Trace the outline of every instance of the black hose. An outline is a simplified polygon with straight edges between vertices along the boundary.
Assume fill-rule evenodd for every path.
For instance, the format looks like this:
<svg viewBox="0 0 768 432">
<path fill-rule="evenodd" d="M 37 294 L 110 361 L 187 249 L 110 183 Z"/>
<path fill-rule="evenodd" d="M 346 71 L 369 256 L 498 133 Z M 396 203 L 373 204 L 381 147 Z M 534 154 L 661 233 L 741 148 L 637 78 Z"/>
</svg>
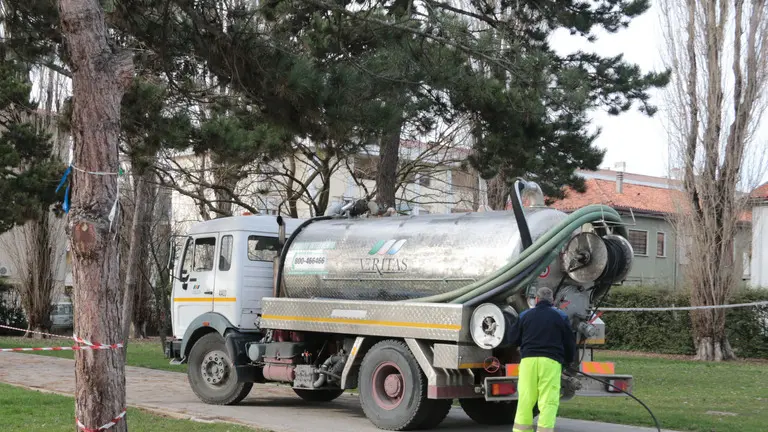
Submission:
<svg viewBox="0 0 768 432">
<path fill-rule="evenodd" d="M 629 396 L 642 405 L 648 412 L 652 418 L 655 424 L 657 431 L 661 432 L 661 426 L 658 420 L 648 406 L 638 398 L 626 391 L 606 381 L 580 371 L 577 371 L 577 373 L 606 385 L 612 387 Z"/>
<path fill-rule="evenodd" d="M 597 280 L 602 282 L 611 283 L 615 282 L 621 273 L 622 274 L 626 266 L 627 258 L 620 242 L 610 238 L 603 237 L 602 239 L 607 249 L 607 260 L 605 269 Z"/>
<path fill-rule="evenodd" d="M 514 277 L 506 282 L 482 294 L 471 299 L 464 303 L 464 306 L 474 306 L 484 301 L 494 297 L 506 290 L 518 284 L 527 277 L 537 268 L 542 265 L 548 257 L 547 255 L 538 261 L 530 265 L 524 269 Z"/>
<path fill-rule="evenodd" d="M 278 269 L 275 293 L 275 297 L 280 297 L 281 288 L 282 288 L 283 271 L 285 264 L 287 253 L 293 241 L 304 228 L 314 222 L 333 219 L 333 216 L 319 216 L 305 221 L 294 230 L 283 246 L 280 257 L 280 261 Z"/>
<path fill-rule="evenodd" d="M 522 246 L 522 250 L 524 250 L 531 246 L 533 242 L 531 236 L 522 206 L 522 201 L 520 197 L 520 192 L 524 185 L 518 180 L 513 187 L 515 193 L 511 200 L 512 202 L 513 210 L 521 237 Z"/>
</svg>

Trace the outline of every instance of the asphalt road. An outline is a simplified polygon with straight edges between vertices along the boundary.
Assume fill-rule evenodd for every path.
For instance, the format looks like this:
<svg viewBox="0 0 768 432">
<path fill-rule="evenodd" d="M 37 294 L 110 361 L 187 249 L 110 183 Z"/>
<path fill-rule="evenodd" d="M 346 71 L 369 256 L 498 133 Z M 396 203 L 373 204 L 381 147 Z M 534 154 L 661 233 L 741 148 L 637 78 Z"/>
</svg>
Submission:
<svg viewBox="0 0 768 432">
<path fill-rule="evenodd" d="M 331 403 L 313 404 L 304 401 L 295 396 L 290 388 L 272 385 L 256 385 L 247 399 L 237 406 L 212 406 L 201 403 L 190 389 L 185 374 L 134 367 L 127 367 L 127 395 L 129 405 L 160 412 L 180 418 L 190 418 L 200 421 L 228 421 L 262 428 L 277 432 L 303 432 L 311 430 L 342 432 L 381 432 L 365 418 L 356 396 L 346 394 Z M 71 395 L 74 391 L 74 360 L 15 353 L 0 353 L 0 382 Z M 559 419 L 555 430 L 561 432 L 654 432 L 652 429 L 566 419 Z M 443 432 L 459 431 L 510 432 L 511 426 L 495 427 L 479 426 L 467 417 L 460 408 L 455 408 L 436 431 Z"/>
</svg>

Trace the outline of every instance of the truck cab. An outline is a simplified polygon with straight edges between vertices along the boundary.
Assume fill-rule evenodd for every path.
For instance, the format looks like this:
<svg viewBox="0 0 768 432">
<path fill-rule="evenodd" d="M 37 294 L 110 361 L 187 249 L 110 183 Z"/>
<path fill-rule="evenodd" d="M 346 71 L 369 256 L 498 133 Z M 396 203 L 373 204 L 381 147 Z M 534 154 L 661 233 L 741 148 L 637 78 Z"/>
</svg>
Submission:
<svg viewBox="0 0 768 432">
<path fill-rule="evenodd" d="M 178 257 L 178 262 L 171 265 L 173 285 L 171 302 L 173 341 L 166 349 L 167 354 L 178 359 L 184 359 L 189 353 L 181 351 L 182 341 L 188 342 L 196 339 L 196 333 L 207 331 L 204 327 L 224 326 L 246 332 L 257 330 L 256 321 L 262 309 L 261 299 L 273 295 L 275 261 L 278 253 L 279 227 L 276 216 L 238 216 L 211 220 L 195 224 L 183 239 Z M 305 220 L 298 219 L 285 219 L 286 236 Z M 172 252 L 172 260 L 177 257 Z"/>
</svg>

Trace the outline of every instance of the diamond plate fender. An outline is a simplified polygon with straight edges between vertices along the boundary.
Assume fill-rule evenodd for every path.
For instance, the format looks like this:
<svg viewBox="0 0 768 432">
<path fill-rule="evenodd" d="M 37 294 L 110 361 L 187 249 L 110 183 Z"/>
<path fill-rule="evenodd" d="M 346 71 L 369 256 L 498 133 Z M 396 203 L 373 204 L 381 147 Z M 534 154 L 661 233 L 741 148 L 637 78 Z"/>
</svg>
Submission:
<svg viewBox="0 0 768 432">
<path fill-rule="evenodd" d="M 471 397 L 477 397 L 478 394 L 474 385 L 474 375 L 470 369 L 462 369 L 462 370 L 438 368 L 433 367 L 434 355 L 429 343 L 411 338 L 406 338 L 405 342 L 415 357 L 426 376 L 428 381 L 428 399 L 447 399 Z"/>
<path fill-rule="evenodd" d="M 371 340 L 367 341 L 365 337 L 357 337 L 347 358 L 341 377 L 341 381 L 340 385 L 342 389 L 352 389 L 357 387 L 357 373 L 365 353 L 372 344 Z"/>
</svg>

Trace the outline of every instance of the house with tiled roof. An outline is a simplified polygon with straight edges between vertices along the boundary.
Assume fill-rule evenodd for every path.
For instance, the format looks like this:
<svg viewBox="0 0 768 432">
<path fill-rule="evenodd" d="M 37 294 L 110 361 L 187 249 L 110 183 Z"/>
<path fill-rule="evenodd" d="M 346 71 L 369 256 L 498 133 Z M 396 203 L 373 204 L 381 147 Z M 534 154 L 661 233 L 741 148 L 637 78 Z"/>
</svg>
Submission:
<svg viewBox="0 0 768 432">
<path fill-rule="evenodd" d="M 648 285 L 660 285 L 668 287 L 679 287 L 683 281 L 684 267 L 687 263 L 685 248 L 686 241 L 678 238 L 672 217 L 681 212 L 685 201 L 680 180 L 641 175 L 609 170 L 579 171 L 579 175 L 585 178 L 586 191 L 582 193 L 568 189 L 565 198 L 554 202 L 551 206 L 569 213 L 590 204 L 603 204 L 611 206 L 621 214 L 627 226 L 635 257 L 627 282 Z M 742 218 L 740 232 L 734 243 L 734 261 L 744 282 L 750 279 L 750 227 L 751 214 L 745 214 Z M 768 223 L 768 218 L 762 223 Z"/>
</svg>

